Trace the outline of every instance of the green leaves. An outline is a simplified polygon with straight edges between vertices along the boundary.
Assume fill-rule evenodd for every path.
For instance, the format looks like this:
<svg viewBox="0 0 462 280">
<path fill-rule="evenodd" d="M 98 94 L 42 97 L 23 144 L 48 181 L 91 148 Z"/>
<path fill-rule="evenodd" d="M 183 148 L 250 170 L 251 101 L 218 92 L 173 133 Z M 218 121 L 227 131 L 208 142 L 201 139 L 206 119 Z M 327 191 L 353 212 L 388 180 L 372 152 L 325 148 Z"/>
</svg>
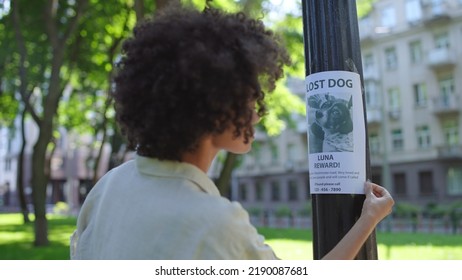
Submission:
<svg viewBox="0 0 462 280">
<path fill-rule="evenodd" d="M 16 114 L 17 113 L 19 104 L 12 94 L 1 94 L 0 97 L 0 127 L 3 126 L 8 126 L 12 125 L 13 122 Z"/>
<path fill-rule="evenodd" d="M 357 9 L 358 17 L 361 18 L 365 16 L 369 13 L 373 6 L 373 4 L 377 1 L 375 0 L 358 0 L 356 1 L 357 5 Z"/>
<path fill-rule="evenodd" d="M 294 115 L 306 115 L 306 108 L 302 99 L 296 95 L 291 93 L 285 84 L 286 80 L 281 80 L 277 83 L 275 91 L 267 95 L 266 100 L 268 108 L 268 113 L 262 120 L 260 124 L 262 128 L 266 131 L 269 136 L 275 136 L 281 133 L 288 125 L 292 125 Z"/>
</svg>

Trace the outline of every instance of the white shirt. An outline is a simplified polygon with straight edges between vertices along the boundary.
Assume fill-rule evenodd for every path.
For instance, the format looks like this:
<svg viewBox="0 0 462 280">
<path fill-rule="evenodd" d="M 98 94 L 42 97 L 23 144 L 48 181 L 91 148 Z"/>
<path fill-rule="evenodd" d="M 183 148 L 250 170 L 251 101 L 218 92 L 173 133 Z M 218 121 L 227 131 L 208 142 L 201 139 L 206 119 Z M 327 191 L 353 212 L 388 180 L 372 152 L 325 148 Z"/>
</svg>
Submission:
<svg viewBox="0 0 462 280">
<path fill-rule="evenodd" d="M 134 159 L 110 171 L 96 184 L 87 197 L 80 212 L 77 223 L 77 228 L 71 239 L 71 259 L 276 259 L 272 249 L 264 243 L 264 239 L 249 222 L 248 214 L 239 203 L 230 201 L 220 196 L 218 189 L 205 173 L 191 164 L 168 161 L 161 161 L 151 158 L 138 156 Z"/>
</svg>

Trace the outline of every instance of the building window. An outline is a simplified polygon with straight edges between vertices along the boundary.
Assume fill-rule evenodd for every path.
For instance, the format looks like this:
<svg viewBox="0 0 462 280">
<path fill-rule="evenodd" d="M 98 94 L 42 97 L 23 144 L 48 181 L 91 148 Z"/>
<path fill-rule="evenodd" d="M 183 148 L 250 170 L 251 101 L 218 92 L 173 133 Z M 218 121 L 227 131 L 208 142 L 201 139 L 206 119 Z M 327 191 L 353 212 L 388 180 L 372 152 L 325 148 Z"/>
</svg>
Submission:
<svg viewBox="0 0 462 280">
<path fill-rule="evenodd" d="M 290 163 L 294 163 L 297 159 L 298 152 L 297 150 L 297 146 L 295 144 L 291 143 L 287 145 L 287 159 Z"/>
<path fill-rule="evenodd" d="M 277 145 L 273 144 L 270 145 L 271 157 L 271 164 L 273 165 L 277 165 L 278 163 L 279 157 L 279 153 Z"/>
<path fill-rule="evenodd" d="M 262 182 L 258 181 L 255 186 L 255 196 L 256 201 L 263 201 L 264 195 L 264 191 L 263 187 Z"/>
<path fill-rule="evenodd" d="M 400 101 L 400 93 L 398 88 L 392 88 L 388 90 L 388 99 L 389 107 L 390 111 L 400 111 L 400 106 L 401 108 Z"/>
<path fill-rule="evenodd" d="M 6 160 L 5 158 L 5 168 L 4 166 L 5 171 L 11 171 L 12 165 L 12 163 L 11 158 L 7 158 Z"/>
<path fill-rule="evenodd" d="M 423 54 L 421 41 L 412 41 L 414 42 L 410 42 L 409 47 L 410 53 L 411 63 L 416 64 L 422 62 L 423 58 Z"/>
<path fill-rule="evenodd" d="M 458 124 L 457 120 L 447 120 L 443 125 L 443 131 L 445 139 L 445 144 L 449 146 L 454 146 L 458 145 L 459 141 Z"/>
<path fill-rule="evenodd" d="M 374 108 L 380 107 L 379 106 L 380 102 L 379 101 L 376 82 L 369 80 L 368 80 L 364 82 L 365 92 L 366 102 L 367 106 Z"/>
<path fill-rule="evenodd" d="M 422 17 L 422 8 L 420 2 L 420 0 L 407 0 L 406 3 L 405 9 L 406 11 L 406 20 L 410 23 L 414 23 L 420 21 Z"/>
<path fill-rule="evenodd" d="M 431 7 L 431 10 L 432 16 L 438 16 L 443 14 L 445 10 L 445 7 L 447 0 L 429 0 L 425 2 Z"/>
<path fill-rule="evenodd" d="M 385 49 L 386 69 L 389 70 L 396 70 L 398 66 L 398 60 L 397 56 L 396 49 L 395 47 L 392 47 Z"/>
<path fill-rule="evenodd" d="M 428 126 L 424 125 L 425 126 L 418 127 L 416 130 L 417 137 L 418 147 L 422 149 L 429 148 L 431 145 L 431 137 L 430 130 Z"/>
<path fill-rule="evenodd" d="M 290 180 L 288 184 L 288 197 L 289 201 L 297 201 L 299 196 L 298 193 L 298 186 L 297 181 L 293 180 Z"/>
<path fill-rule="evenodd" d="M 272 182 L 271 185 L 271 200 L 275 202 L 280 200 L 280 186 L 278 182 Z"/>
<path fill-rule="evenodd" d="M 434 194 L 433 179 L 433 173 L 430 171 L 421 171 L 423 172 L 419 172 L 419 182 L 420 194 L 423 195 L 429 195 Z"/>
<path fill-rule="evenodd" d="M 379 154 L 380 152 L 380 142 L 379 135 L 376 133 L 370 133 L 369 138 L 369 142 L 370 152 L 373 154 Z"/>
<path fill-rule="evenodd" d="M 394 189 L 394 193 L 397 195 L 406 195 L 407 193 L 406 178 L 405 173 L 396 173 L 394 174 L 393 175 Z"/>
<path fill-rule="evenodd" d="M 447 176 L 447 193 L 450 195 L 462 195 L 462 168 L 451 167 L 448 169 Z"/>
<path fill-rule="evenodd" d="M 453 76 L 439 80 L 438 82 L 440 94 L 440 100 L 439 105 L 443 107 L 444 108 L 448 108 L 454 105 L 455 104 L 452 104 L 454 101 L 455 84 Z"/>
<path fill-rule="evenodd" d="M 7 151 L 6 149 L 7 154 L 10 154 L 12 151 L 13 139 L 8 137 L 7 144 Z"/>
<path fill-rule="evenodd" d="M 443 32 L 435 35 L 434 38 L 435 48 L 440 49 L 442 48 L 445 49 L 449 48 L 450 44 L 449 36 L 447 32 Z"/>
<path fill-rule="evenodd" d="M 386 7 L 381 10 L 381 21 L 382 27 L 386 27 L 390 28 L 395 26 L 396 24 L 396 15 L 394 7 L 390 6 Z"/>
<path fill-rule="evenodd" d="M 404 144 L 403 136 L 402 131 L 401 129 L 394 129 L 396 130 L 392 130 L 392 144 L 393 150 L 397 151 L 399 150 L 403 150 Z"/>
<path fill-rule="evenodd" d="M 239 187 L 239 200 L 242 201 L 246 201 L 247 199 L 247 185 L 245 184 L 240 184 Z"/>
<path fill-rule="evenodd" d="M 425 107 L 427 104 L 427 88 L 425 83 L 419 83 L 413 85 L 413 90 L 414 94 L 415 104 L 417 107 Z"/>
<path fill-rule="evenodd" d="M 365 55 L 364 56 L 364 70 L 369 70 L 374 68 L 374 59 L 373 54 L 369 53 Z"/>
</svg>

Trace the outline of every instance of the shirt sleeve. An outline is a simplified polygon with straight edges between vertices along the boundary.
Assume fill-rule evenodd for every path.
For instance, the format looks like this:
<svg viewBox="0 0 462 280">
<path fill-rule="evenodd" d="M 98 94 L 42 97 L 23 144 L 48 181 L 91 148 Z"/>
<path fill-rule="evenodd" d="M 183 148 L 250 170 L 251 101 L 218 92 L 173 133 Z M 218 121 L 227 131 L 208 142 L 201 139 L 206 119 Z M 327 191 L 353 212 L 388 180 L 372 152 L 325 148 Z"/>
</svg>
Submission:
<svg viewBox="0 0 462 280">
<path fill-rule="evenodd" d="M 223 259 L 246 260 L 273 260 L 277 258 L 272 249 L 269 245 L 265 244 L 265 240 L 263 236 L 259 234 L 254 226 L 250 222 L 248 212 L 237 202 L 227 203 L 227 206 L 221 211 L 217 211 L 221 214 L 216 216 L 215 223 L 211 224 L 207 235 L 206 244 L 207 250 L 202 250 L 203 254 L 200 258 L 209 259 Z"/>
</svg>

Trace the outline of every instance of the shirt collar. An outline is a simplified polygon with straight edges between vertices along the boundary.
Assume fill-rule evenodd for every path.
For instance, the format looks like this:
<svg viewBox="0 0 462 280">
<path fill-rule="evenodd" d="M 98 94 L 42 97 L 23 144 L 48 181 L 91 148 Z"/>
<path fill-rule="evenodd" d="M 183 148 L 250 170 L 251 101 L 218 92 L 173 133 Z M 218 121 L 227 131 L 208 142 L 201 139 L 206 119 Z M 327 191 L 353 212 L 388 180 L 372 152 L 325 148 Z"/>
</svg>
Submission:
<svg viewBox="0 0 462 280">
<path fill-rule="evenodd" d="M 191 181 L 199 187 L 203 191 L 213 195 L 220 196 L 219 190 L 213 182 L 204 172 L 194 165 L 188 163 L 165 160 L 159 160 L 155 158 L 152 158 L 136 155 L 135 159 L 137 167 L 140 173 L 150 176 L 162 177 L 181 178 Z"/>
</svg>

